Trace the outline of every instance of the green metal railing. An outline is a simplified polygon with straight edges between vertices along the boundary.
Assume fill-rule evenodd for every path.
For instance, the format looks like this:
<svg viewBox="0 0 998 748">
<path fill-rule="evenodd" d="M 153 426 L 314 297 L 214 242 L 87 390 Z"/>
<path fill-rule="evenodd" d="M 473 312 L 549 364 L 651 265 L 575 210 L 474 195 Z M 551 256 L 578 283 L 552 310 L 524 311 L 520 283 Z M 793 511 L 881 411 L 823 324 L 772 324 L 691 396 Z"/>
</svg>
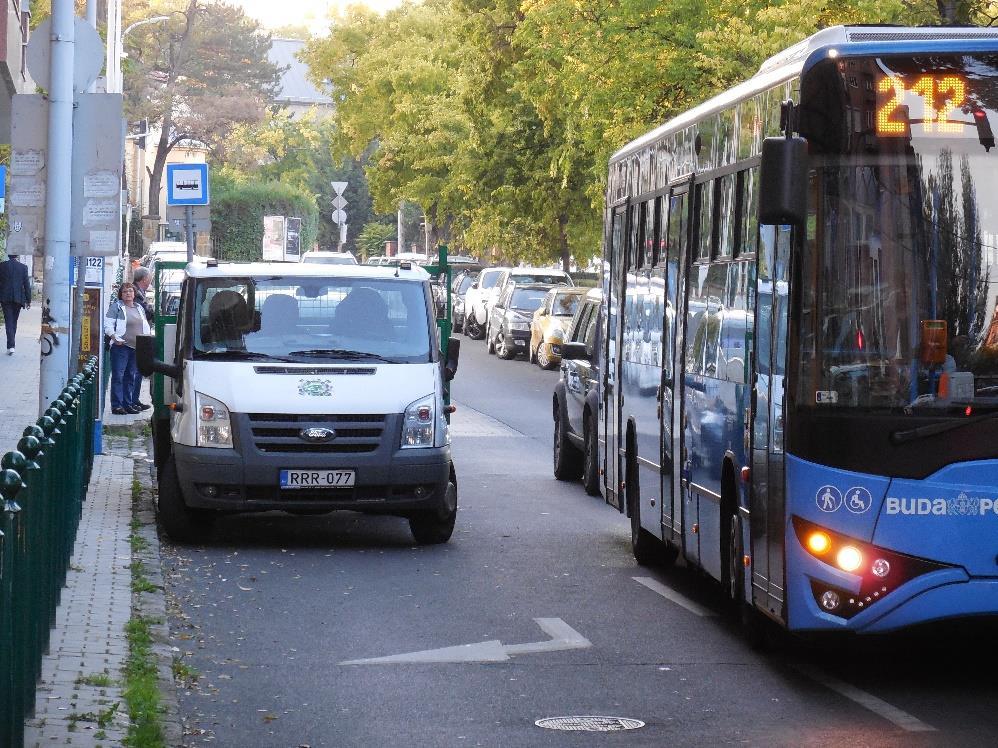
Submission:
<svg viewBox="0 0 998 748">
<path fill-rule="evenodd" d="M 96 356 L 77 374 L 35 424 L 26 427 L 16 449 L 0 457 L 0 746 L 22 747 L 24 719 L 33 712 L 36 686 L 68 569 L 93 464 L 95 403 L 99 388 Z"/>
</svg>

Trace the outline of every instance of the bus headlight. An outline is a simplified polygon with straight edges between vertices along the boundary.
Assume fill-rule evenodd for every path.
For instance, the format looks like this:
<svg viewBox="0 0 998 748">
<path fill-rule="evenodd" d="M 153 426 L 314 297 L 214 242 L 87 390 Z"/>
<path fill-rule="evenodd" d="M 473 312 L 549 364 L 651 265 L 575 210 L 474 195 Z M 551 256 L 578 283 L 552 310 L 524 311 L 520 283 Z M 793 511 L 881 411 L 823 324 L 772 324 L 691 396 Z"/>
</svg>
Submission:
<svg viewBox="0 0 998 748">
<path fill-rule="evenodd" d="M 228 408 L 218 400 L 201 393 L 195 393 L 197 426 L 196 445 L 200 447 L 221 448 L 232 448 L 232 438 L 231 423 Z"/>
<path fill-rule="evenodd" d="M 836 555 L 836 562 L 841 569 L 851 573 L 859 569 L 863 562 L 863 555 L 856 547 L 849 545 L 841 547 Z"/>
<path fill-rule="evenodd" d="M 435 399 L 434 395 L 428 395 L 412 403 L 405 409 L 401 434 L 401 449 L 434 447 L 436 415 Z"/>
</svg>

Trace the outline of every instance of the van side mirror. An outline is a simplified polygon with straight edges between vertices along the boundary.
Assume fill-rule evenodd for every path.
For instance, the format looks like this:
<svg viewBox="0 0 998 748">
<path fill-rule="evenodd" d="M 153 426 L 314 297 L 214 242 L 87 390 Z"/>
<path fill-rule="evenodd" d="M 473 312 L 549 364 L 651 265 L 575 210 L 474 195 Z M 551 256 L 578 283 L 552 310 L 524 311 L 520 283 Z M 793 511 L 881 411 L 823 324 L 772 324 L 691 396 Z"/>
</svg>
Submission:
<svg viewBox="0 0 998 748">
<path fill-rule="evenodd" d="M 149 376 L 154 373 L 159 373 L 177 380 L 181 374 L 181 366 L 177 364 L 167 364 L 155 358 L 155 337 L 150 335 L 137 335 L 136 340 L 136 359 L 137 367 L 143 376 Z"/>
<path fill-rule="evenodd" d="M 568 342 L 561 345 L 561 358 L 564 360 L 589 360 L 589 355 L 585 343 L 579 342 Z"/>
<path fill-rule="evenodd" d="M 447 357 L 444 369 L 444 376 L 447 381 L 451 381 L 457 373 L 460 354 L 461 341 L 457 338 L 449 337 L 447 345 Z"/>
<path fill-rule="evenodd" d="M 807 204 L 808 142 L 802 137 L 772 137 L 764 139 L 761 159 L 758 222 L 763 225 L 803 225 L 806 219 Z"/>
</svg>

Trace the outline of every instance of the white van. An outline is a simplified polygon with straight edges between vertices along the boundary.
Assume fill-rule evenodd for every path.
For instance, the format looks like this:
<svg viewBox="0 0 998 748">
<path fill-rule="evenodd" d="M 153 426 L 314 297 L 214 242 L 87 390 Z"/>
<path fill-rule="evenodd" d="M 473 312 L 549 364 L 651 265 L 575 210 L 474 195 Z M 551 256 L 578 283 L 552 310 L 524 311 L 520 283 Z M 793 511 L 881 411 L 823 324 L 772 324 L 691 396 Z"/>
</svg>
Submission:
<svg viewBox="0 0 998 748">
<path fill-rule="evenodd" d="M 193 541 L 205 536 L 218 513 L 276 510 L 313 515 L 339 509 L 406 517 L 417 543 L 445 543 L 452 535 L 457 507 L 457 482 L 451 456 L 444 388 L 457 369 L 459 341 L 448 341 L 446 361 L 441 353 L 428 279 L 422 269 L 340 265 L 268 263 L 220 264 L 210 259 L 206 266 L 188 265 L 176 324 L 165 326 L 164 360 L 155 360 L 155 340 L 146 336 L 136 345 L 141 371 L 165 375 L 164 402 L 155 404 L 154 441 L 159 478 L 159 514 L 166 532 L 179 541 Z"/>
</svg>

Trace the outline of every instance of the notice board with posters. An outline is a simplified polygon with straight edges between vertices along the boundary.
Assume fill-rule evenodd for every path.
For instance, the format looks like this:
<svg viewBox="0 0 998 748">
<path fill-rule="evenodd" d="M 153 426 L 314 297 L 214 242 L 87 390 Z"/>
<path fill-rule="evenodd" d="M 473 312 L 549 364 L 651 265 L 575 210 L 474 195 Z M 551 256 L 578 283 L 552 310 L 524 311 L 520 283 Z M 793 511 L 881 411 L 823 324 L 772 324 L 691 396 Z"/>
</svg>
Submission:
<svg viewBox="0 0 998 748">
<path fill-rule="evenodd" d="M 102 289 L 98 287 L 88 287 L 84 290 L 83 299 L 83 311 L 81 321 L 79 360 L 80 368 L 92 357 L 101 355 L 103 339 L 103 328 L 102 321 L 103 311 L 101 302 L 102 296 Z M 74 304 L 76 299 L 74 294 Z"/>
</svg>

